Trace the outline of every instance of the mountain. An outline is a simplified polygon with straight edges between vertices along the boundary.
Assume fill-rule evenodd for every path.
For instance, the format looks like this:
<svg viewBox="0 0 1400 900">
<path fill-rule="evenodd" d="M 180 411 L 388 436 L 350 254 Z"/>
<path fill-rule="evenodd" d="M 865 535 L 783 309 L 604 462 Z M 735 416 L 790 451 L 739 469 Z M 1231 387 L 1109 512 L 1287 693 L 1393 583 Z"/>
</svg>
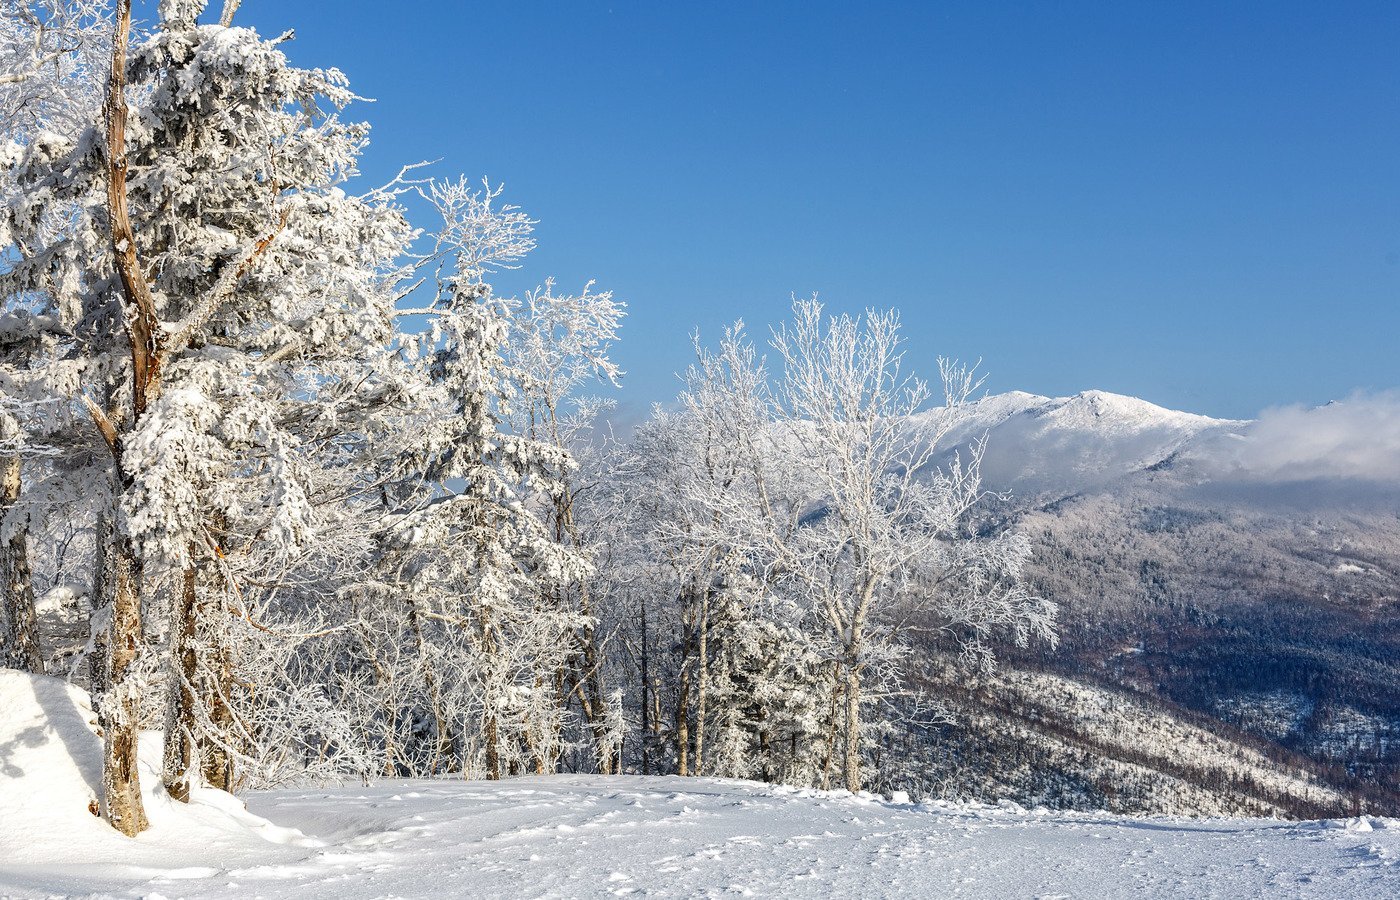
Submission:
<svg viewBox="0 0 1400 900">
<path fill-rule="evenodd" d="M 1011 491 L 1026 500 L 1069 494 L 1103 487 L 1122 477 L 1163 465 L 1188 448 L 1208 441 L 1240 436 L 1248 430 L 1249 422 L 1214 418 L 1169 410 L 1135 398 L 1099 391 L 1087 391 L 1071 397 L 1051 398 L 1016 392 L 986 397 L 949 412 L 937 410 L 914 417 L 920 428 L 931 429 L 936 418 L 952 414 L 954 421 L 944 445 L 962 448 L 985 436 L 987 447 L 982 470 L 985 483 L 996 491 Z"/>
<path fill-rule="evenodd" d="M 1005 649 L 1003 678 L 1057 678 L 1073 686 L 1056 706 L 1023 689 L 998 693 L 953 677 L 933 686 L 960 717 L 931 738 L 961 747 L 939 771 L 954 783 L 994 780 L 957 760 L 1033 753 L 1050 774 L 1005 778 L 1002 788 L 1106 805 L 1092 785 L 1108 783 L 1093 771 L 1130 763 L 1167 778 L 1235 798 L 1236 807 L 1150 786 L 1136 802 L 1165 812 L 1253 809 L 1252 802 L 1302 815 L 1353 807 L 1400 811 L 1400 465 L 1387 482 L 1384 465 L 1358 465 L 1356 447 L 1369 452 L 1375 443 L 1364 431 L 1353 443 L 1335 431 L 1339 408 L 1290 413 L 1290 432 L 1275 419 L 1225 420 L 1168 410 L 1139 399 L 1091 390 L 1065 399 L 1018 393 L 991 396 L 960 409 L 941 450 L 950 455 L 985 437 L 984 485 L 1009 497 L 994 504 L 995 512 L 1030 535 L 1036 555 L 1027 575 L 1036 590 L 1061 605 L 1061 638 L 1057 648 Z M 1239 757 L 1266 758 L 1326 792 L 1288 787 L 1261 792 L 1259 772 L 1210 772 L 1190 752 L 1143 754 L 1142 743 L 1118 740 L 1127 723 L 1085 725 L 1084 706 L 1101 705 L 1106 694 L 1141 727 L 1168 733 L 1189 726 L 1237 748 Z M 1014 752 L 995 728 L 967 728 L 965 722 L 983 721 L 993 708 L 1009 730 L 1025 732 Z M 1336 452 L 1309 455 L 1320 442 Z M 930 429 L 934 411 L 914 422 Z"/>
</svg>

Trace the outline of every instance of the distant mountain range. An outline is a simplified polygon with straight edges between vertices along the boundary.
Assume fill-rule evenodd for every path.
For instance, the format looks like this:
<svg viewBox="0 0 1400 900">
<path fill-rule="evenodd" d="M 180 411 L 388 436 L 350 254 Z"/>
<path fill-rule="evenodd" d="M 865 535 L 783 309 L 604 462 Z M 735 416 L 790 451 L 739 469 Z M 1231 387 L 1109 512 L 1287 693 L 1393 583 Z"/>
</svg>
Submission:
<svg viewBox="0 0 1400 900">
<path fill-rule="evenodd" d="M 940 694 L 964 716 L 931 738 L 962 749 L 930 763 L 937 775 L 971 793 L 984 793 L 989 783 L 1028 799 L 1065 804 L 1114 805 L 1095 789 L 1095 772 L 1126 765 L 1151 773 L 1133 802 L 1176 812 L 1261 809 L 1300 814 L 1340 813 L 1336 798 L 1392 815 L 1400 813 L 1400 461 L 1390 409 L 1357 403 L 1264 415 L 1257 421 L 1224 420 L 1169 410 L 1135 398 L 1091 390 L 1071 397 L 1051 398 L 1016 392 L 988 397 L 961 408 L 942 449 L 949 453 L 985 437 L 984 485 L 1010 497 L 993 505 L 997 515 L 1022 527 L 1036 546 L 1030 578 L 1037 591 L 1060 602 L 1062 622 L 1059 648 L 1005 649 L 1003 675 L 1018 691 L 987 691 L 961 677 L 933 678 Z M 1142 753 L 1143 741 L 1126 741 L 1102 716 L 1086 718 L 1080 702 L 1131 710 L 1135 728 L 1171 733 L 1189 725 L 1237 747 L 1240 759 L 1267 759 L 1302 780 L 1266 790 L 1261 772 L 1197 766 L 1185 748 L 1173 755 L 1170 741 L 1155 741 L 1156 755 Z M 1006 736 L 966 725 L 994 714 L 1021 734 L 1011 774 L 966 766 L 966 759 L 999 759 Z M 1071 683 L 1060 706 L 1024 687 L 1034 675 Z"/>
</svg>

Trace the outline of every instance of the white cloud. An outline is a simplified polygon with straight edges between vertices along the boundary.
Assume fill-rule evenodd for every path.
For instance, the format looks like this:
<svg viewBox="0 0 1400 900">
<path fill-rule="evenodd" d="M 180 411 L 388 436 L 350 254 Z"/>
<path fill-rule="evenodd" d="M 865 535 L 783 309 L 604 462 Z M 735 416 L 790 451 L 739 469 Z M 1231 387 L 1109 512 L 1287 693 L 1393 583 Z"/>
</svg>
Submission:
<svg viewBox="0 0 1400 900">
<path fill-rule="evenodd" d="M 1322 407 L 1285 406 L 1265 410 L 1238 441 L 1232 441 L 1217 460 L 1227 470 L 1220 474 L 1269 481 L 1298 481 L 1339 478 L 1400 483 L 1400 389 L 1377 393 L 1360 393 Z"/>
</svg>

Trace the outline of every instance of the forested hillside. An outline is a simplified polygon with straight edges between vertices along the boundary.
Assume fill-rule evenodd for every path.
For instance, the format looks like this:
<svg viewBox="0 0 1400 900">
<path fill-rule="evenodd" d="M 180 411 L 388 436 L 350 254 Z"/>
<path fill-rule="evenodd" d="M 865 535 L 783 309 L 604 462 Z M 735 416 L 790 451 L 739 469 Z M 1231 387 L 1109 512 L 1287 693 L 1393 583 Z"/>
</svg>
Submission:
<svg viewBox="0 0 1400 900">
<path fill-rule="evenodd" d="M 1207 727 L 1225 741 L 1306 771 L 1344 793 L 1349 804 L 1393 811 L 1400 800 L 1397 687 L 1400 683 L 1400 639 L 1395 612 L 1400 590 L 1400 493 L 1394 481 L 1351 467 L 1341 453 L 1291 477 L 1255 464 L 1238 449 L 1268 439 L 1271 423 L 1232 422 L 1174 413 L 1128 398 L 1094 393 L 1057 400 L 1020 395 L 990 398 L 966 412 L 971 431 L 988 431 L 987 483 L 1013 492 L 999 510 L 1024 528 L 1036 549 L 1026 571 L 1035 591 L 1061 604 L 1060 644 L 1052 650 L 1008 651 L 1004 664 L 1012 671 L 1056 673 L 1094 692 L 1106 690 L 1170 728 L 1179 722 Z M 1061 709 L 1040 699 L 1029 717 L 1045 734 L 1087 741 L 1077 752 L 1127 761 L 1127 747 L 1099 751 L 1071 702 Z M 1325 434 L 1339 416 L 1371 418 L 1366 400 L 1360 399 L 1305 412 L 1309 427 Z M 961 707 L 1003 711 L 1016 693 L 978 703 L 969 691 L 950 689 Z M 946 737 L 987 759 L 978 730 L 953 727 Z M 1077 762 L 1048 763 L 1076 784 L 1088 781 L 1089 767 Z M 1150 769 L 1197 765 L 1187 757 L 1147 763 Z M 1203 786 L 1211 776 L 1187 776 Z M 1307 802 L 1292 809 L 1306 815 Z"/>
</svg>

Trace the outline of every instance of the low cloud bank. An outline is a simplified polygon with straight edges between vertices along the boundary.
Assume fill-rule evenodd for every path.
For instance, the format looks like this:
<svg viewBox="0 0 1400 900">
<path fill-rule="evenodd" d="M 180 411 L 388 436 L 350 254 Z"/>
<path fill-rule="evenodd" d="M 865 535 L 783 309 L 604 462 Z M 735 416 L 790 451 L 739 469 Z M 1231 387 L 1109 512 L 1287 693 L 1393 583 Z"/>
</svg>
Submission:
<svg viewBox="0 0 1400 900">
<path fill-rule="evenodd" d="M 1240 438 L 1215 447 L 1220 476 L 1279 482 L 1344 479 L 1400 483 L 1400 389 L 1374 393 L 1359 393 L 1321 407 L 1286 406 L 1265 410 Z"/>
</svg>

